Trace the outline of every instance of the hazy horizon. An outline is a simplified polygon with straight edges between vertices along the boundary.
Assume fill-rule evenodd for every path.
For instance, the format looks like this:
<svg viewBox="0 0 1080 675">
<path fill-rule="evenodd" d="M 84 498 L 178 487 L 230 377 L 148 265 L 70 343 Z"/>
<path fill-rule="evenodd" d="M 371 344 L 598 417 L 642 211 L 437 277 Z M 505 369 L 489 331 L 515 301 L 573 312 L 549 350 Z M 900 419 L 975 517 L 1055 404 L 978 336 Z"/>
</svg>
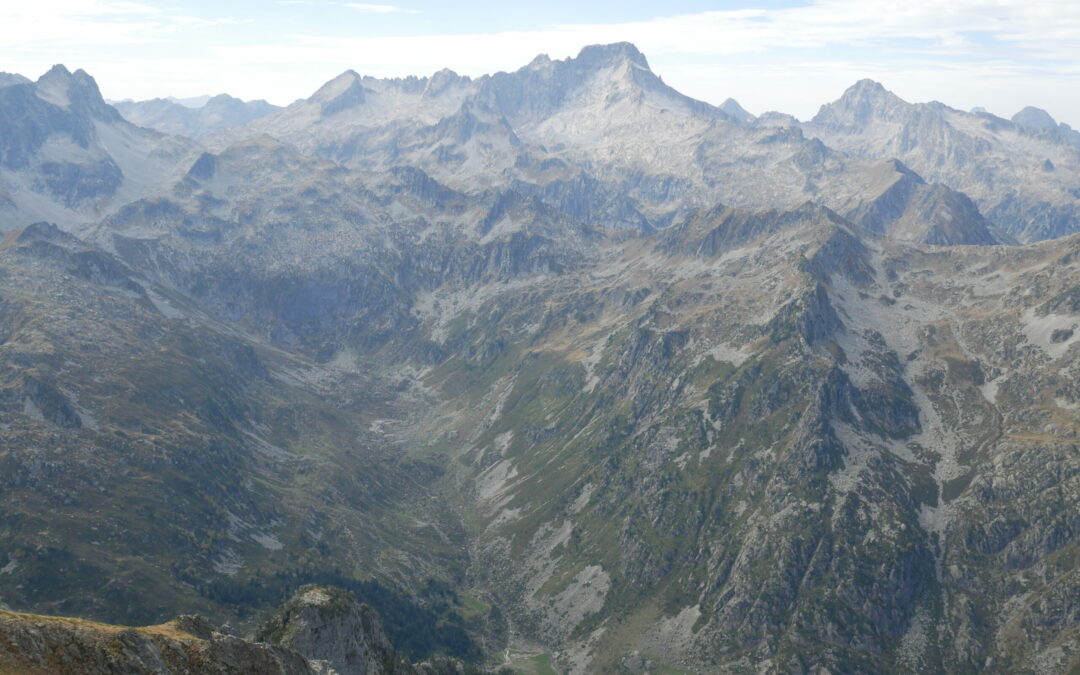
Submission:
<svg viewBox="0 0 1080 675">
<path fill-rule="evenodd" d="M 568 2 L 500 9 L 490 2 L 461 3 L 451 7 L 427 0 L 389 5 L 320 0 L 241 1 L 225 5 L 198 0 L 91 1 L 45 0 L 28 8 L 0 8 L 0 37 L 4 40 L 2 68 L 34 79 L 56 62 L 92 74 L 108 99 L 188 98 L 221 93 L 283 105 L 310 95 L 323 83 L 348 69 L 376 77 L 425 76 L 445 67 L 469 76 L 517 69 L 542 52 L 556 59 L 572 56 L 588 44 L 631 41 L 647 56 L 654 71 L 682 93 L 717 105 L 730 96 L 754 114 L 777 109 L 805 120 L 859 79 L 872 78 L 908 102 L 940 101 L 963 111 L 979 106 L 1006 119 L 1027 105 L 1045 109 L 1058 120 L 1080 127 L 1080 58 L 1073 47 L 1080 36 L 1080 7 L 1054 0 L 1037 3 L 973 0 L 909 3 L 901 10 L 882 1 L 829 0 L 713 3 L 689 0 L 667 3 L 663 13 L 644 2 L 594 3 L 587 7 Z"/>
</svg>

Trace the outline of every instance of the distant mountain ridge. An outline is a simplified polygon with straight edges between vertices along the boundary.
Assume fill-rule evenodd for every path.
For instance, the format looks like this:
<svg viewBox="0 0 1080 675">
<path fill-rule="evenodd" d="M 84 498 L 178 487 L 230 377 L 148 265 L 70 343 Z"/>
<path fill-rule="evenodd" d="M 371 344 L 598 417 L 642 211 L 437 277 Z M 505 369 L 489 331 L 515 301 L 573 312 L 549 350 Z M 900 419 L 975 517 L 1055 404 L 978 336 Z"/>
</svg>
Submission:
<svg viewBox="0 0 1080 675">
<path fill-rule="evenodd" d="M 473 79 L 444 70 L 424 78 L 377 79 L 348 70 L 292 105 L 196 141 L 134 126 L 102 101 L 90 76 L 58 69 L 35 83 L 12 77 L 0 90 L 0 228 L 0 603 L 26 610 L 144 626 L 190 611 L 254 630 L 261 614 L 310 583 L 348 588 L 380 609 L 387 633 L 364 645 L 352 637 L 374 618 L 334 592 L 304 592 L 270 621 L 262 636 L 332 664 L 398 663 L 384 637 L 414 660 L 453 655 L 452 673 L 506 667 L 519 671 L 840 673 L 1071 672 L 1080 668 L 1080 454 L 1080 235 L 1072 209 L 1075 147 L 1037 110 L 1013 120 L 904 101 L 873 81 L 861 81 L 810 121 L 694 101 L 664 84 L 633 44 L 615 43 Z M 233 644 L 203 639 L 179 637 L 194 654 Z M 114 645 L 112 629 L 95 627 L 90 644 Z M 43 634 L 31 621 L 13 627 L 31 639 Z M 144 634 L 127 645 L 170 644 Z M 54 654 L 30 639 L 27 655 Z M 61 630 L 59 645 L 84 644 Z"/>
<path fill-rule="evenodd" d="M 513 188 L 530 192 L 558 207 L 581 213 L 583 195 L 568 193 L 569 185 L 590 184 L 592 193 L 606 196 L 604 209 L 588 208 L 594 219 L 606 211 L 612 229 L 665 227 L 686 207 L 704 208 L 721 203 L 748 208 L 791 207 L 812 199 L 844 213 L 860 208 L 864 222 L 881 211 L 865 206 L 880 199 L 882 186 L 853 176 L 872 169 L 867 162 L 846 160 L 796 133 L 778 134 L 730 100 L 719 108 L 685 97 L 664 84 L 649 68 L 646 58 L 630 43 L 585 47 L 577 57 L 556 61 L 541 55 L 519 70 L 471 79 L 444 70 L 430 78 L 379 80 L 348 71 L 322 86 L 313 96 L 249 124 L 208 139 L 210 146 L 221 148 L 241 137 L 264 133 L 350 168 L 380 171 L 402 163 L 419 167 L 436 179 L 462 191 Z M 947 234 L 928 235 L 943 243 L 988 243 L 998 240 L 985 230 L 988 224 L 969 207 Z M 924 207 L 922 217 L 909 217 L 903 236 L 917 241 L 924 237 L 919 224 L 936 210 Z M 867 225 L 882 230 L 889 225 L 884 221 Z"/>
<path fill-rule="evenodd" d="M 281 109 L 262 100 L 244 102 L 224 93 L 207 99 L 201 106 L 191 106 L 169 99 L 155 99 L 144 101 L 122 101 L 113 104 L 119 113 L 131 123 L 164 133 L 184 136 L 197 140 L 219 131 L 248 123 Z"/>
<path fill-rule="evenodd" d="M 1080 225 L 1080 196 L 1075 177 L 1080 170 L 1080 148 L 1075 131 L 1057 125 L 1045 112 L 1027 108 L 1010 121 L 984 113 L 966 113 L 939 103 L 909 104 L 871 80 L 862 80 L 851 87 L 835 103 L 825 104 L 814 118 L 801 126 L 806 134 L 853 156 L 878 159 L 897 158 L 929 180 L 940 182 L 971 197 L 988 219 L 1004 232 L 1022 241 L 1035 241 L 1075 233 Z"/>
<path fill-rule="evenodd" d="M 903 237 L 949 243 L 1030 240 L 1063 235 L 1077 228 L 1077 196 L 1069 178 L 1080 157 L 1071 140 L 1077 133 L 1030 109 L 1017 115 L 1024 124 L 927 105 L 910 106 L 873 81 L 861 81 L 807 124 L 775 116 L 753 117 L 731 98 L 718 108 L 680 95 L 652 73 L 644 56 L 630 43 L 587 47 L 575 58 L 555 62 L 542 55 L 517 71 L 472 79 L 444 70 L 428 78 L 379 80 L 348 71 L 323 86 L 311 97 L 280 109 L 261 101 L 243 102 L 223 94 L 194 109 L 164 99 L 116 104 L 134 122 L 203 141 L 213 150 L 264 133 L 351 168 L 380 171 L 409 164 L 456 188 L 468 191 L 518 186 L 581 214 L 580 196 L 570 197 L 565 186 L 572 182 L 592 183 L 596 193 L 610 195 L 607 206 L 587 208 L 595 217 L 606 211 L 616 217 L 611 227 L 664 227 L 688 204 L 701 209 L 717 202 L 750 208 L 789 207 L 810 199 L 864 220 L 883 212 L 868 206 L 882 195 L 851 191 L 862 180 L 837 179 L 836 175 L 877 171 L 860 162 L 899 159 L 925 179 L 970 195 L 987 220 L 966 209 L 963 223 L 925 236 L 933 224 L 914 225 L 952 208 L 921 207 L 921 216 L 908 215 Z M 31 207 L 11 195 L 24 191 L 12 185 L 0 198 L 12 214 L 29 207 L 27 221 L 46 216 L 59 221 L 85 222 L 89 216 L 65 214 L 72 200 L 86 202 L 84 191 L 65 196 L 53 194 Z M 107 160 L 96 168 L 99 193 L 118 181 Z M 954 141 L 919 145 L 920 135 L 945 133 Z M 161 156 L 151 145 L 125 151 L 124 156 Z M 970 130 L 983 123 L 996 130 L 994 140 Z M 122 198 L 95 207 L 93 212 L 105 216 Z M 987 150 L 996 144 L 1010 143 L 1007 155 Z M 144 192 L 166 188 L 153 177 Z M 965 231 L 989 226 L 1001 235 Z M 776 124 L 790 133 L 779 135 L 766 131 Z M 826 150 L 817 149 L 809 139 L 824 139 Z M 992 168 L 983 164 L 1001 161 L 1009 167 Z M 966 121 L 958 126 L 944 120 L 945 116 Z M 967 150 L 947 149 L 958 142 Z M 806 135 L 790 135 L 796 127 Z"/>
<path fill-rule="evenodd" d="M 115 109 L 104 102 L 93 78 L 80 69 L 74 73 L 57 64 L 34 83 L 22 77 L 0 88 L 0 230 L 42 219 L 58 221 L 67 225 L 86 223 L 127 202 L 150 193 L 175 176 L 196 150 L 193 142 L 143 129 L 124 120 Z"/>
</svg>

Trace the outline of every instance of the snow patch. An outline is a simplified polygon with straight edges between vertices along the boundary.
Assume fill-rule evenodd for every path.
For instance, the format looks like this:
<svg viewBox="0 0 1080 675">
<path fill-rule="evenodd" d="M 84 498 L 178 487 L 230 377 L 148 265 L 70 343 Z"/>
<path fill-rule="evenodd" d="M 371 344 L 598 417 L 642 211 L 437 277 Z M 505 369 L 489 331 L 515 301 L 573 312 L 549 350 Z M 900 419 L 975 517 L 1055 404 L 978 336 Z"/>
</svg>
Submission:
<svg viewBox="0 0 1080 675">
<path fill-rule="evenodd" d="M 978 386 L 978 388 L 987 402 L 991 404 L 996 404 L 996 400 L 1000 384 L 1007 378 L 1007 372 L 1004 372 L 994 379 L 985 381 L 983 384 Z"/>
</svg>

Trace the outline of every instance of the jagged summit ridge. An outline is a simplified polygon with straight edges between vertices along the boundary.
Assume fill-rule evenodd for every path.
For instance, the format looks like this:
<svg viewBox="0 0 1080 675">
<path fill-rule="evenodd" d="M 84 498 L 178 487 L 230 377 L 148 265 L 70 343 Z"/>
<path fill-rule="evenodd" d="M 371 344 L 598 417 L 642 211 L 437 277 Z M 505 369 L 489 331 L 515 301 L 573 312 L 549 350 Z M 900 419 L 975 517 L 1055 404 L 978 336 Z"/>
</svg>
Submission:
<svg viewBox="0 0 1080 675">
<path fill-rule="evenodd" d="M 823 105 L 811 122 L 817 125 L 826 126 L 863 125 L 877 118 L 891 118 L 898 112 L 902 112 L 907 104 L 880 83 L 871 79 L 862 79 L 847 89 L 836 102 Z"/>
<path fill-rule="evenodd" d="M 308 100 L 313 103 L 326 104 L 333 101 L 361 82 L 363 78 L 354 70 L 348 69 L 339 75 L 328 81 L 312 94 Z"/>
<path fill-rule="evenodd" d="M 118 121 L 120 117 L 113 107 L 105 102 L 94 78 L 81 69 L 71 72 L 62 64 L 56 64 L 34 83 L 34 92 L 41 99 L 58 107 L 71 110 L 77 114 L 87 114 L 108 122 Z"/>
<path fill-rule="evenodd" d="M 994 226 L 1021 241 L 1035 241 L 1080 231 L 1080 191 L 1076 190 L 1073 177 L 1080 172 L 1080 134 L 1057 124 L 1042 111 L 1028 110 L 1011 121 L 988 114 L 959 111 L 941 103 L 907 103 L 874 81 L 862 80 L 847 90 L 837 101 L 824 105 L 813 119 L 800 125 L 805 134 L 849 155 L 871 159 L 898 158 L 930 182 L 938 182 L 969 196 Z"/>
<path fill-rule="evenodd" d="M 648 62 L 644 54 L 633 44 L 629 42 L 616 42 L 618 43 L 590 45 L 582 48 L 574 60 L 583 68 L 587 69 L 610 65 L 624 62 L 628 62 L 643 69 L 650 70 Z"/>
<path fill-rule="evenodd" d="M 742 122 L 751 122 L 757 118 L 746 110 L 733 98 L 727 98 L 719 107 L 723 112 L 733 119 Z"/>
<path fill-rule="evenodd" d="M 157 188 L 180 170 L 176 163 L 193 149 L 190 140 L 166 137 L 128 123 L 114 108 L 105 102 L 94 79 L 83 70 L 70 71 L 59 63 L 35 81 L 19 81 L 0 88 L 0 216 L 0 228 L 5 230 L 39 220 L 57 221 L 68 227 L 84 223 Z"/>
<path fill-rule="evenodd" d="M 401 165 L 416 165 L 454 189 L 475 190 L 530 184 L 566 206 L 589 197 L 554 194 L 582 176 L 608 184 L 599 194 L 634 193 L 633 202 L 622 196 L 617 220 L 624 223 L 629 210 L 640 214 L 629 219 L 648 221 L 647 229 L 668 223 L 684 201 L 699 207 L 722 202 L 749 208 L 789 207 L 810 198 L 845 212 L 858 199 L 849 186 L 857 181 L 834 180 L 837 171 L 860 171 L 822 145 L 804 138 L 793 123 L 782 133 L 769 131 L 772 117 L 758 121 L 730 98 L 719 108 L 685 96 L 664 84 L 650 69 L 644 55 L 630 43 L 586 46 L 575 57 L 554 61 L 542 55 L 517 71 L 470 79 L 444 69 L 426 78 L 377 79 L 349 70 L 323 85 L 310 97 L 279 111 L 255 109 L 234 99 L 218 96 L 197 112 L 171 110 L 162 115 L 178 112 L 199 118 L 175 123 L 169 130 L 200 137 L 205 133 L 208 148 L 218 153 L 233 142 L 266 134 L 352 169 L 379 170 Z M 898 123 L 916 113 L 878 83 L 866 79 L 856 84 L 834 105 L 835 119 L 827 128 L 844 130 L 883 116 Z M 635 181 L 677 182 L 661 190 L 639 189 L 627 183 L 627 173 L 640 175 Z M 764 151 L 754 167 L 735 168 L 730 159 Z M 769 165 L 785 168 L 769 174 L 768 193 L 754 187 Z M 598 211 L 576 204 L 571 209 L 579 213 Z M 794 176 L 786 159 L 796 157 Z M 236 120 L 255 118 L 241 127 Z M 54 74 L 63 80 L 66 70 Z"/>
</svg>

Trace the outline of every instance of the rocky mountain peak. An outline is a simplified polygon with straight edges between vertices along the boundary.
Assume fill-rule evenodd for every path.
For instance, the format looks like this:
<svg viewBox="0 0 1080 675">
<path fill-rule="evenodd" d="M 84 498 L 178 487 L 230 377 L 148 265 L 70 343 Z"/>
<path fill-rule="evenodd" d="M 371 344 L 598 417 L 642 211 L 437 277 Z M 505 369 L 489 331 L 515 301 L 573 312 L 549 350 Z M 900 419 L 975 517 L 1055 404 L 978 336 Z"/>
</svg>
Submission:
<svg viewBox="0 0 1080 675">
<path fill-rule="evenodd" d="M 56 64 L 36 81 L 37 95 L 44 100 L 65 108 L 69 103 L 67 94 L 72 78 L 71 72 L 62 64 Z"/>
<path fill-rule="evenodd" d="M 193 109 L 194 117 L 202 117 L 209 126 L 225 126 L 237 124 L 248 121 L 280 109 L 264 100 L 245 101 L 224 93 L 210 98 L 201 108 Z"/>
<path fill-rule="evenodd" d="M 754 115 L 745 110 L 734 98 L 728 98 L 719 106 L 722 111 L 730 117 L 741 122 L 750 122 L 755 119 Z"/>
<path fill-rule="evenodd" d="M 72 73 L 63 64 L 56 64 L 35 82 L 35 90 L 38 97 L 61 108 L 70 109 L 74 106 L 91 112 L 110 117 L 116 116 L 115 112 L 106 104 L 94 79 L 84 71 L 80 69 Z"/>
<path fill-rule="evenodd" d="M 130 100 L 115 102 L 114 106 L 125 119 L 136 125 L 169 134 L 177 134 L 199 140 L 216 131 L 242 125 L 281 109 L 263 100 L 244 101 L 225 93 L 210 97 L 204 97 L 194 105 L 183 104 L 172 98 L 160 98 L 143 101 Z"/>
<path fill-rule="evenodd" d="M 454 71 L 448 68 L 444 68 L 433 74 L 428 81 L 424 93 L 429 97 L 441 94 L 453 86 L 471 81 L 469 77 L 460 75 Z"/>
<path fill-rule="evenodd" d="M 39 78 L 38 82 L 40 83 L 44 80 L 49 79 L 70 79 L 72 75 L 71 71 L 63 64 L 54 64 L 48 71 Z"/>
<path fill-rule="evenodd" d="M 313 103 L 320 104 L 324 116 L 329 116 L 363 102 L 365 98 L 361 75 L 350 69 L 326 83 L 315 92 L 308 100 Z"/>
<path fill-rule="evenodd" d="M 845 96 L 858 93 L 866 92 L 870 92 L 878 94 L 885 94 L 889 92 L 881 83 L 869 78 L 862 78 L 848 88 L 845 92 Z"/>
<path fill-rule="evenodd" d="M 550 67 L 553 62 L 547 53 L 543 54 L 539 54 L 525 66 L 525 69 L 536 70 L 544 69 Z"/>
<path fill-rule="evenodd" d="M 619 42 L 605 45 L 592 45 L 584 47 L 574 60 L 579 66 L 590 69 L 610 66 L 628 62 L 647 70 L 651 70 L 645 56 L 630 42 Z"/>
<path fill-rule="evenodd" d="M 1020 126 L 1031 129 L 1046 130 L 1050 130 L 1057 129 L 1058 124 L 1051 115 L 1044 110 L 1036 107 L 1027 106 L 1015 114 L 1011 119 L 1015 123 Z"/>
<path fill-rule="evenodd" d="M 207 100 L 203 107 L 216 106 L 214 105 L 220 106 L 234 104 L 242 104 L 243 101 L 226 93 L 222 93 L 214 96 Z"/>
<path fill-rule="evenodd" d="M 829 126 L 860 126 L 875 119 L 893 117 L 898 110 L 906 109 L 909 105 L 878 82 L 870 79 L 862 79 L 847 89 L 837 101 L 824 105 L 813 119 L 812 123 Z"/>
<path fill-rule="evenodd" d="M 663 99 L 665 103 L 696 111 L 700 109 L 708 114 L 715 114 L 715 108 L 688 98 L 668 87 L 651 71 L 643 54 L 633 44 L 622 42 L 612 44 L 587 46 L 575 57 L 554 61 L 545 56 L 538 57 L 527 65 L 513 72 L 500 72 L 480 80 L 481 97 L 495 110 L 499 111 L 517 127 L 536 125 L 553 116 L 595 105 L 605 106 L 618 101 L 643 101 L 654 95 Z M 604 122 L 599 116 L 592 115 L 590 124 Z"/>
</svg>

